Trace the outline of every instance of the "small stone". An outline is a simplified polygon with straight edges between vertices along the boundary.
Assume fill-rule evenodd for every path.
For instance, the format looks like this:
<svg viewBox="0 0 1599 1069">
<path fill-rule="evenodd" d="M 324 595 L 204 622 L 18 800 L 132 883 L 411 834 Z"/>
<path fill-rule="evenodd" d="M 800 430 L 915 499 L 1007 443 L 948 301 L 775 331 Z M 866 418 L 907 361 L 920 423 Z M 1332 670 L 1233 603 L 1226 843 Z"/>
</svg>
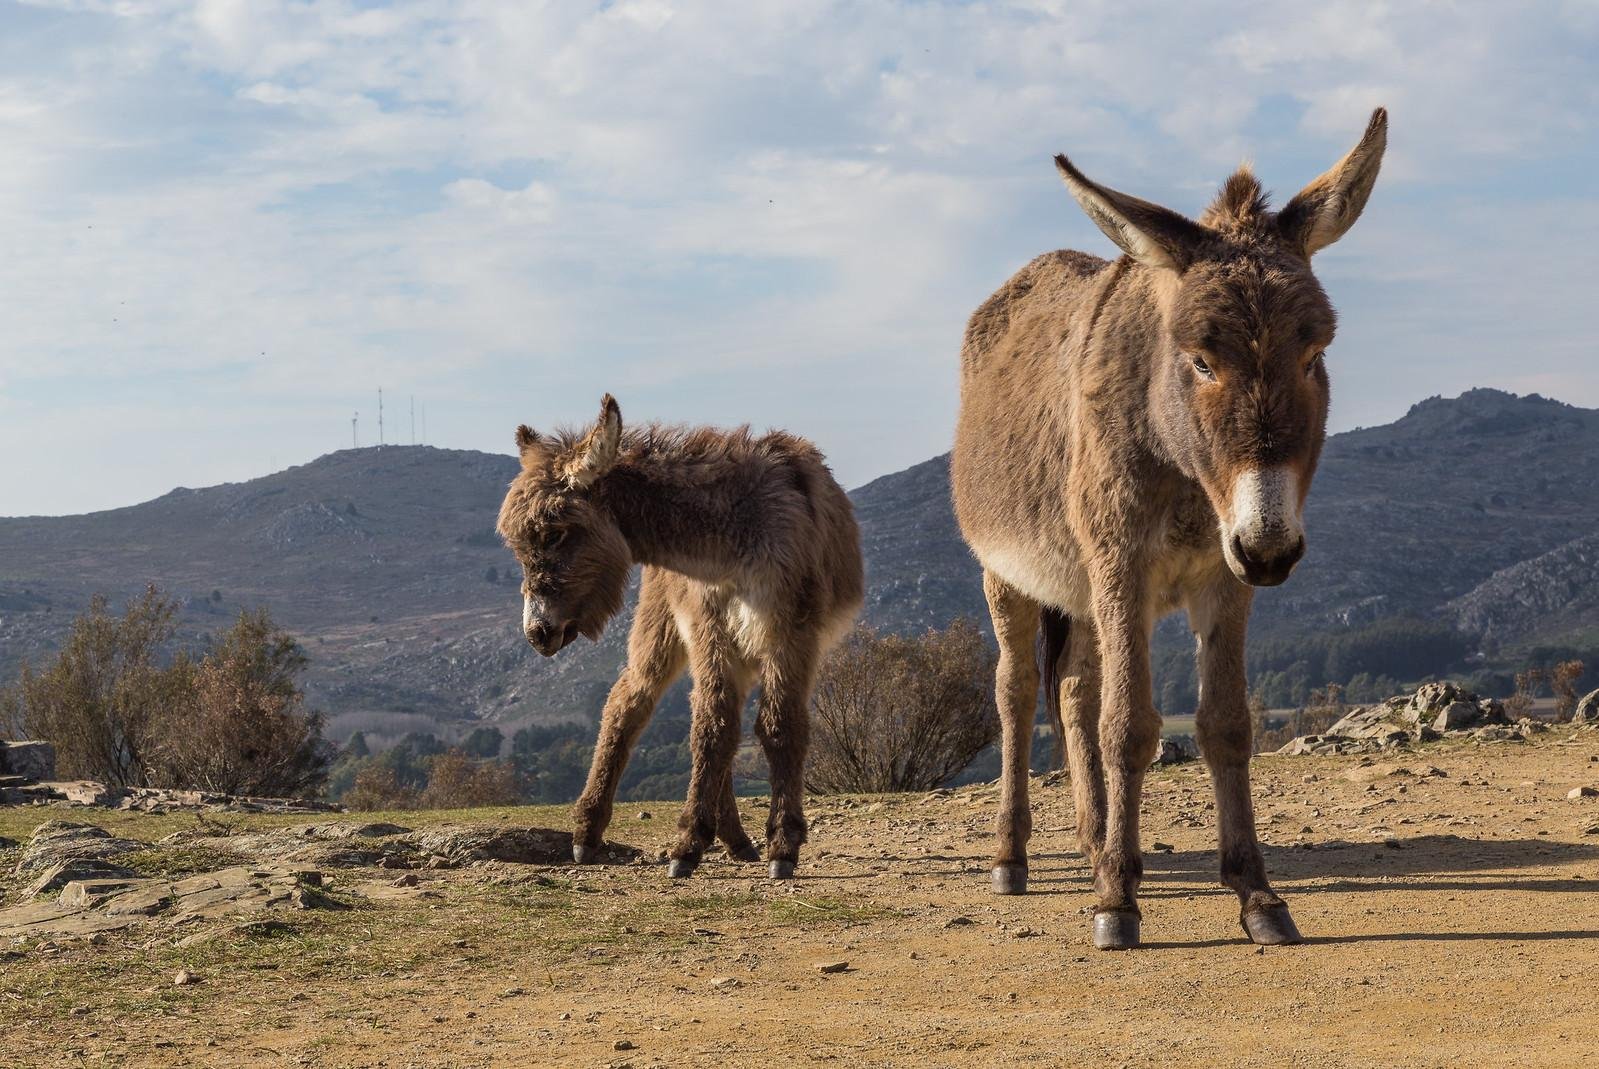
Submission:
<svg viewBox="0 0 1599 1069">
<path fill-rule="evenodd" d="M 1572 789 L 1567 795 L 1567 799 L 1575 801 L 1585 798 L 1599 796 L 1599 790 L 1591 786 L 1580 786 Z"/>
<path fill-rule="evenodd" d="M 500 997 L 505 998 L 510 998 L 520 996 L 525 994 L 525 989 L 518 986 L 509 988 L 502 992 Z"/>
<path fill-rule="evenodd" d="M 731 977 L 715 977 L 710 980 L 710 986 L 716 990 L 729 990 L 740 986 L 740 982 L 737 978 Z"/>
<path fill-rule="evenodd" d="M 639 821 L 646 821 L 652 819 L 652 812 L 645 810 L 639 810 L 634 818 Z"/>
<path fill-rule="evenodd" d="M 635 1045 L 630 1041 L 626 1039 L 618 1039 L 613 1044 L 613 1051 L 627 1051 L 636 1049 Z"/>
<path fill-rule="evenodd" d="M 1156 841 L 1151 844 L 1152 850 L 1156 852 L 1169 853 L 1175 851 L 1172 845 Z"/>
<path fill-rule="evenodd" d="M 950 929 L 962 926 L 970 925 L 974 923 L 969 917 L 963 916 L 957 916 L 947 921 L 943 928 Z"/>
<path fill-rule="evenodd" d="M 198 978 L 187 969 L 178 971 L 174 977 L 173 982 L 173 986 L 187 986 L 192 985 L 198 982 Z"/>
<path fill-rule="evenodd" d="M 401 888 L 415 887 L 419 885 L 420 881 L 419 877 L 413 872 L 408 872 L 396 878 L 391 882 L 391 886 Z"/>
<path fill-rule="evenodd" d="M 818 972 L 824 974 L 831 974 L 842 973 L 849 970 L 849 962 L 842 960 L 816 963 L 815 967 Z"/>
</svg>

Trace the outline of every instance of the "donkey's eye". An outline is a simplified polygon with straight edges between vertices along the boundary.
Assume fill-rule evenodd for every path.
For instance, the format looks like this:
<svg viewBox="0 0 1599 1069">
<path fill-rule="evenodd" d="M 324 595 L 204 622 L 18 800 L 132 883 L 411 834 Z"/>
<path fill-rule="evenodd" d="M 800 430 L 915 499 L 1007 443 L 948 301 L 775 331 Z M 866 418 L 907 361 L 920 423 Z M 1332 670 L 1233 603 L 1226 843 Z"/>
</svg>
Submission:
<svg viewBox="0 0 1599 1069">
<path fill-rule="evenodd" d="M 541 546 L 546 550 L 552 550 L 560 546 L 565 541 L 568 531 L 564 528 L 547 528 L 544 532 L 541 539 Z"/>
<path fill-rule="evenodd" d="M 1316 373 L 1317 369 L 1323 365 L 1326 354 L 1324 350 L 1315 353 L 1306 365 L 1306 372 L 1307 376 L 1312 376 Z"/>
<path fill-rule="evenodd" d="M 1215 381 L 1215 375 L 1213 371 L 1206 361 L 1201 357 L 1194 354 L 1191 358 L 1192 364 L 1195 370 L 1200 376 L 1208 381 Z"/>
</svg>

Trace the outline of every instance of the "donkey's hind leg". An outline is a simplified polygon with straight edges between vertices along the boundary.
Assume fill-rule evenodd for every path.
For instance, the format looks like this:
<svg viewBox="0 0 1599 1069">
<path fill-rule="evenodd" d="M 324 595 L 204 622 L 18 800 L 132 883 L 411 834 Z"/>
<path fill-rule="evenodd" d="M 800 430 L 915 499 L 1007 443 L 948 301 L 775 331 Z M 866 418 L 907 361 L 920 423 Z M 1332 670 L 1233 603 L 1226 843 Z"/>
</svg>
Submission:
<svg viewBox="0 0 1599 1069">
<path fill-rule="evenodd" d="M 730 772 L 740 736 L 742 711 L 752 680 L 751 666 L 737 649 L 723 622 L 720 606 L 707 599 L 696 607 L 691 649 L 693 688 L 690 698 L 692 717 L 690 738 L 691 764 L 688 799 L 679 821 L 679 839 L 670 852 L 670 875 L 674 878 L 687 878 L 697 869 L 705 850 L 716 837 L 730 794 Z"/>
<path fill-rule="evenodd" d="M 1040 619 L 1040 605 L 985 569 L 984 588 L 1000 650 L 996 672 L 996 696 L 1002 731 L 1001 749 L 1002 763 L 1000 807 L 996 818 L 997 848 L 991 874 L 993 892 L 1005 895 L 1022 894 L 1026 891 L 1028 868 L 1026 849 L 1031 830 L 1028 778 L 1033 727 L 1039 683 L 1037 657 L 1034 646 Z"/>
<path fill-rule="evenodd" d="M 1296 944 L 1302 940 L 1287 906 L 1270 886 L 1256 835 L 1249 776 L 1249 761 L 1252 749 L 1252 726 L 1247 705 L 1247 684 L 1244 661 L 1246 627 L 1252 591 L 1227 575 L 1189 601 L 1190 624 L 1199 642 L 1200 702 L 1196 717 L 1198 741 L 1212 778 L 1215 793 L 1222 883 L 1234 891 L 1240 899 L 1242 925 L 1253 942 L 1264 945 Z"/>
<path fill-rule="evenodd" d="M 1061 673 L 1058 686 L 1062 725 L 1074 794 L 1079 849 L 1093 866 L 1104 849 L 1106 817 L 1105 771 L 1099 741 L 1100 700 L 1100 673 L 1097 640 L 1091 620 L 1086 617 L 1071 617 L 1067 644 L 1061 658 Z"/>
<path fill-rule="evenodd" d="M 772 797 L 767 826 L 769 873 L 772 879 L 793 879 L 802 844 L 807 840 L 808 828 L 803 809 L 804 770 L 809 738 L 809 704 L 820 657 L 815 635 L 796 634 L 763 665 L 755 728 L 767 759 L 771 778 Z"/>
<path fill-rule="evenodd" d="M 717 837 L 724 844 L 729 856 L 736 860 L 747 862 L 755 862 L 761 860 L 761 854 L 743 828 L 733 789 L 732 769 L 730 767 L 723 783 L 717 821 Z"/>
<path fill-rule="evenodd" d="M 681 674 L 687 655 L 676 628 L 661 584 L 646 570 L 629 640 L 628 663 L 607 697 L 587 785 L 574 806 L 573 856 L 578 865 L 595 860 L 613 811 L 617 787 L 632 750 L 666 688 Z"/>
</svg>

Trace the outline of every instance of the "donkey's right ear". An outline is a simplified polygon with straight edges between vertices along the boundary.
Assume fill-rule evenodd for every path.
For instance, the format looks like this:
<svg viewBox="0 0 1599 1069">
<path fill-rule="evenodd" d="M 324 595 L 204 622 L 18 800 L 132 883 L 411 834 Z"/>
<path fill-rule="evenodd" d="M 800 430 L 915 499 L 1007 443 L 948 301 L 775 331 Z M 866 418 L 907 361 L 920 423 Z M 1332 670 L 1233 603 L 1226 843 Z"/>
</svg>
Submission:
<svg viewBox="0 0 1599 1069">
<path fill-rule="evenodd" d="M 1182 273 L 1190 264 L 1209 233 L 1201 225 L 1172 210 L 1102 186 L 1089 179 L 1063 155 L 1056 155 L 1055 164 L 1065 184 L 1084 211 L 1119 248 L 1135 260 L 1147 266 L 1167 268 Z"/>
<path fill-rule="evenodd" d="M 515 440 L 523 468 L 528 469 L 534 467 L 548 455 L 548 446 L 535 430 L 524 424 L 518 426 L 515 433 Z"/>
</svg>

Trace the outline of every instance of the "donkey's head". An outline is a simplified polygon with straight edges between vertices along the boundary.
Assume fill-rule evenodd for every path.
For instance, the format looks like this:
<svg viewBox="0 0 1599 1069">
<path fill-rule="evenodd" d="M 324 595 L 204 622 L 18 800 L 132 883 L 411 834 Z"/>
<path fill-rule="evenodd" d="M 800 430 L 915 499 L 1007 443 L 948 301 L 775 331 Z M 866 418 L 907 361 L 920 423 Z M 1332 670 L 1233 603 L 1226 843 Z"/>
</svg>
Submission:
<svg viewBox="0 0 1599 1069">
<path fill-rule="evenodd" d="M 1335 313 L 1311 269 L 1311 256 L 1340 238 L 1360 216 L 1377 176 L 1386 141 L 1387 112 L 1378 108 L 1359 144 L 1330 170 L 1291 199 L 1279 213 L 1270 211 L 1260 185 L 1246 167 L 1231 177 L 1214 203 L 1197 222 L 1164 208 L 1091 182 L 1062 155 L 1055 160 L 1065 183 L 1089 216 L 1128 256 L 1154 272 L 1153 292 L 1162 313 L 1153 372 L 1152 421 L 1172 460 L 1203 487 L 1219 519 L 1222 551 L 1232 572 L 1244 582 L 1265 587 L 1283 582 L 1304 553 L 1303 506 L 1324 440 L 1329 391 L 1324 355 L 1334 335 Z"/>
<path fill-rule="evenodd" d="M 620 609 L 631 563 L 629 549 L 616 520 L 596 491 L 618 458 L 622 428 L 620 409 L 613 397 L 605 395 L 597 421 L 585 432 L 542 436 L 524 424 L 515 431 L 522 469 L 512 482 L 498 517 L 498 532 L 523 566 L 523 630 L 530 644 L 545 656 L 553 656 L 580 634 L 597 641 L 608 619 Z"/>
</svg>

